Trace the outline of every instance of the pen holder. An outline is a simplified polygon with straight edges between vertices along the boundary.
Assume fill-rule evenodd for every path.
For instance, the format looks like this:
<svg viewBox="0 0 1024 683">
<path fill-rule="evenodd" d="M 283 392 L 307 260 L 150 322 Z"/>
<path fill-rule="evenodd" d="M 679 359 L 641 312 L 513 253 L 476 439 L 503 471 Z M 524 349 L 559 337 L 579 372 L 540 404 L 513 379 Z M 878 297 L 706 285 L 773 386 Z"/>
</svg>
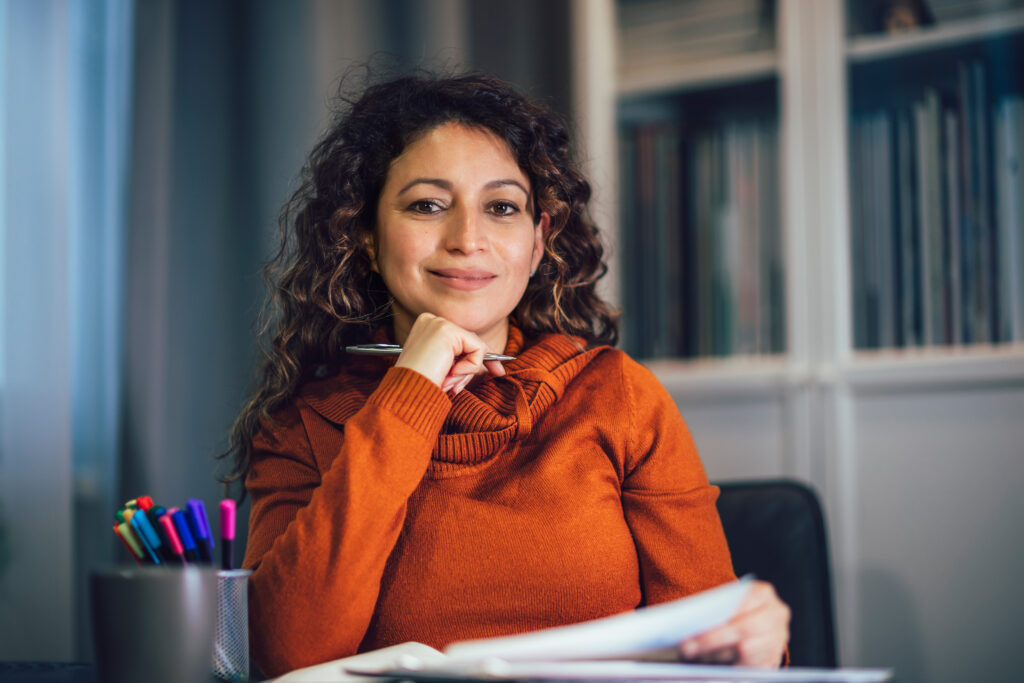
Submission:
<svg viewBox="0 0 1024 683">
<path fill-rule="evenodd" d="M 180 683 L 184 681 L 205 681 L 209 678 L 214 639 L 218 578 L 215 569 L 192 566 L 174 570 L 157 567 L 121 567 L 93 569 L 90 578 L 91 610 L 98 680 L 107 683 Z"/>
<path fill-rule="evenodd" d="M 218 570 L 217 575 L 218 605 L 215 625 L 214 646 L 212 669 L 213 674 L 222 680 L 249 679 L 248 579 L 252 570 Z"/>
</svg>

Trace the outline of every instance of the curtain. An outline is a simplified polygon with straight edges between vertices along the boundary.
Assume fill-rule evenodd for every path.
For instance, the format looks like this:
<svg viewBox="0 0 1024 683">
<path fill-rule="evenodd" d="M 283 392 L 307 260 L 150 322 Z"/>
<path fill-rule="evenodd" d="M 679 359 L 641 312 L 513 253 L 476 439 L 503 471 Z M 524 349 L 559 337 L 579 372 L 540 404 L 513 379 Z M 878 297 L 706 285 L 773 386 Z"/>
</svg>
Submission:
<svg viewBox="0 0 1024 683">
<path fill-rule="evenodd" d="M 7 0 L 0 5 L 0 93 L 1 216 L 0 366 L 0 535 L 0 659 L 71 659 L 76 651 L 76 601 L 82 594 L 82 566 L 96 555 L 96 534 L 80 535 L 91 508 L 109 509 L 113 502 L 120 402 L 123 256 L 132 4 L 129 0 L 74 2 Z"/>
<path fill-rule="evenodd" d="M 223 492 L 216 479 L 230 426 L 249 389 L 255 361 L 252 326 L 264 294 L 259 267 L 272 250 L 278 209 L 291 191 L 305 156 L 326 123 L 329 103 L 344 73 L 384 52 L 395 70 L 420 67 L 448 69 L 486 68 L 558 107 L 568 101 L 568 2 L 476 0 L 144 0 L 0 0 L 0 660 L 90 660 L 87 574 L 96 566 L 130 559 L 110 529 L 119 504 L 144 493 L 173 506 L 198 496 L 212 511 Z M 244 547 L 246 510 L 242 509 L 239 545 Z"/>
</svg>

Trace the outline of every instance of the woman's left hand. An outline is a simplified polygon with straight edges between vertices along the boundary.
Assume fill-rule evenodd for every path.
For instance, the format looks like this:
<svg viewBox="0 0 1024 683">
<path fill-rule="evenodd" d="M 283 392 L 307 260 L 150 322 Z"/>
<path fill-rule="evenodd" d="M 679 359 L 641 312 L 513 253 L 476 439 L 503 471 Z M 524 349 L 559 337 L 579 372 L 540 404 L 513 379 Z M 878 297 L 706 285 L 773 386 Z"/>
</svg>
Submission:
<svg viewBox="0 0 1024 683">
<path fill-rule="evenodd" d="M 771 584 L 763 581 L 755 581 L 742 602 L 736 615 L 727 623 L 680 643 L 680 652 L 685 661 L 708 663 L 727 663 L 743 666 L 774 668 L 781 665 L 789 637 L 790 608 L 780 600 Z"/>
</svg>

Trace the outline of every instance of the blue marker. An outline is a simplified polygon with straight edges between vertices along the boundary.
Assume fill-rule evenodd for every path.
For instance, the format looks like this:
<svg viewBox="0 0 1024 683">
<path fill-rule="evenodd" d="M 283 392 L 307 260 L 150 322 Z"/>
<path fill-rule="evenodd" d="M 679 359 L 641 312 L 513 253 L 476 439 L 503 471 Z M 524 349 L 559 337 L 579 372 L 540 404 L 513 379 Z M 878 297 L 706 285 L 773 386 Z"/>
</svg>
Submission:
<svg viewBox="0 0 1024 683">
<path fill-rule="evenodd" d="M 213 563 L 213 540 L 203 500 L 197 499 L 190 499 L 187 503 L 186 509 L 189 525 L 195 539 L 200 558 L 206 563 Z"/>
<path fill-rule="evenodd" d="M 172 515 L 172 519 L 184 549 L 186 562 L 195 564 L 199 562 L 199 557 L 197 553 L 195 541 L 190 529 L 185 511 L 181 510 L 177 510 Z"/>
<path fill-rule="evenodd" d="M 158 550 L 160 541 L 156 536 L 155 532 L 149 524 L 148 519 L 144 513 L 140 511 L 132 515 L 129 523 L 141 544 L 154 564 L 162 564 Z"/>
</svg>

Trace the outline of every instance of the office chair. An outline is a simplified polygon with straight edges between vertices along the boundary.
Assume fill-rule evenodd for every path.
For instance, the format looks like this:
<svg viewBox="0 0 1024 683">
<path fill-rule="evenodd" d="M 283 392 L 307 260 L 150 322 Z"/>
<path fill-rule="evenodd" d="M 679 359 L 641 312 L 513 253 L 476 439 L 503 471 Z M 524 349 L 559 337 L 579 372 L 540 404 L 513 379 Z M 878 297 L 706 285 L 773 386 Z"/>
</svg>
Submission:
<svg viewBox="0 0 1024 683">
<path fill-rule="evenodd" d="M 732 556 L 734 568 L 738 576 L 750 573 L 772 584 L 781 598 L 791 609 L 789 653 L 791 666 L 835 667 L 837 662 L 830 563 L 825 523 L 820 503 L 814 491 L 804 484 L 793 480 L 773 479 L 761 481 L 718 483 L 721 492 L 717 505 Z"/>
</svg>

